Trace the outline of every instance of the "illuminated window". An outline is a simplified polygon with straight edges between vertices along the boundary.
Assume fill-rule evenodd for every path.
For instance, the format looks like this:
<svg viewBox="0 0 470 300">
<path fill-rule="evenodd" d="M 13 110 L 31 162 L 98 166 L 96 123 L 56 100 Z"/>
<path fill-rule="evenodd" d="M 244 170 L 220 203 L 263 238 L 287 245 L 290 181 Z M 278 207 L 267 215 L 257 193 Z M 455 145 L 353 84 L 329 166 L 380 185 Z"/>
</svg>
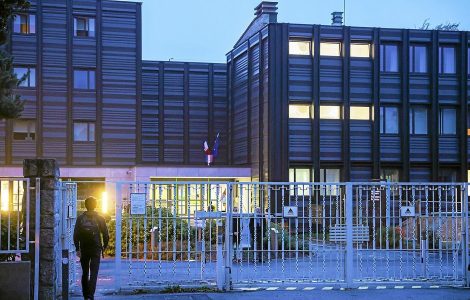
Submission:
<svg viewBox="0 0 470 300">
<path fill-rule="evenodd" d="M 289 54 L 292 55 L 310 55 L 311 43 L 308 41 L 289 41 Z"/>
<path fill-rule="evenodd" d="M 95 20 L 94 18 L 86 17 L 75 17 L 74 20 L 74 34 L 75 36 L 86 37 L 94 37 L 95 35 Z"/>
<path fill-rule="evenodd" d="M 320 119 L 341 119 L 341 113 L 340 106 L 320 106 Z"/>
<path fill-rule="evenodd" d="M 34 141 L 35 139 L 35 125 L 36 125 L 34 120 L 14 120 L 13 127 L 13 140 L 19 140 Z"/>
<path fill-rule="evenodd" d="M 14 33 L 25 34 L 34 34 L 35 32 L 35 22 L 36 24 L 35 15 L 33 14 L 18 14 L 14 15 L 13 27 L 13 31 Z"/>
<path fill-rule="evenodd" d="M 352 43 L 350 49 L 350 55 L 351 57 L 368 58 L 370 57 L 370 44 L 368 44 Z"/>
<path fill-rule="evenodd" d="M 297 104 L 290 104 L 289 107 L 289 118 L 301 118 L 299 119 L 310 118 L 311 116 L 311 106 L 309 105 L 301 104 L 303 105 Z"/>
<path fill-rule="evenodd" d="M 311 174 L 312 172 L 310 168 L 290 168 L 289 171 L 289 182 L 311 182 Z M 310 195 L 310 185 L 290 185 L 290 195 L 292 195 L 305 196 Z"/>
<path fill-rule="evenodd" d="M 320 182 L 331 183 L 336 183 L 340 182 L 340 169 L 320 169 Z M 339 188 L 337 185 L 333 184 L 331 185 L 326 185 L 321 187 L 320 194 L 322 196 L 335 196 L 339 195 Z"/>
<path fill-rule="evenodd" d="M 370 107 L 364 106 L 365 107 L 359 106 L 351 106 L 350 109 L 350 119 L 353 120 L 370 120 Z"/>
<path fill-rule="evenodd" d="M 341 43 L 337 42 L 321 42 L 320 45 L 320 55 L 323 56 L 340 56 L 341 54 Z"/>
<path fill-rule="evenodd" d="M 381 180 L 385 180 L 388 182 L 398 182 L 399 180 L 399 169 L 395 168 L 381 168 L 380 170 L 381 176 Z"/>
</svg>

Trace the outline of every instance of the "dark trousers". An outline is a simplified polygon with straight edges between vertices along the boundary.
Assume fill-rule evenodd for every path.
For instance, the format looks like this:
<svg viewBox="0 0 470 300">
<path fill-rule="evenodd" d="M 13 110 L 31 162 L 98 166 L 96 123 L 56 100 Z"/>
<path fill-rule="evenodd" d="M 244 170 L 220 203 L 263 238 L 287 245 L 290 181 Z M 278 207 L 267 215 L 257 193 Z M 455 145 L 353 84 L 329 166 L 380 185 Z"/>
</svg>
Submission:
<svg viewBox="0 0 470 300">
<path fill-rule="evenodd" d="M 81 253 L 81 257 L 80 261 L 82 268 L 82 287 L 83 297 L 86 299 L 94 299 L 94 293 L 95 293 L 98 274 L 100 262 L 100 252 L 95 253 Z"/>
</svg>

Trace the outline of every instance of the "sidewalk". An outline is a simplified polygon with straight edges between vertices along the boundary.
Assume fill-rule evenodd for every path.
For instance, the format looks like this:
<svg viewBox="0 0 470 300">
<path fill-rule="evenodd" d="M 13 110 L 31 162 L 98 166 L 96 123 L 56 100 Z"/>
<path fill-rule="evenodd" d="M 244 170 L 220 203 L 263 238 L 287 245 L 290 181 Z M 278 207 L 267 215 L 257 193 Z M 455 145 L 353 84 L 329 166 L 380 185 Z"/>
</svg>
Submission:
<svg viewBox="0 0 470 300">
<path fill-rule="evenodd" d="M 282 299 L 295 300 L 322 299 L 334 300 L 339 299 L 363 299 L 370 300 L 381 299 L 379 300 L 394 299 L 442 300 L 443 299 L 449 300 L 470 299 L 470 289 L 458 288 L 420 289 L 402 289 L 388 288 L 386 289 L 377 289 L 361 290 L 357 289 L 349 290 L 319 290 L 307 291 L 299 290 L 293 291 L 287 290 L 265 291 L 267 290 L 252 292 L 248 291 L 242 292 L 216 293 L 178 294 L 151 294 L 129 295 L 115 295 L 101 296 L 97 295 L 95 299 L 111 300 L 130 299 L 137 300 L 135 299 L 188 300 L 219 300 L 223 299 L 246 300 Z M 73 297 L 70 299 L 81 299 L 80 297 Z"/>
</svg>

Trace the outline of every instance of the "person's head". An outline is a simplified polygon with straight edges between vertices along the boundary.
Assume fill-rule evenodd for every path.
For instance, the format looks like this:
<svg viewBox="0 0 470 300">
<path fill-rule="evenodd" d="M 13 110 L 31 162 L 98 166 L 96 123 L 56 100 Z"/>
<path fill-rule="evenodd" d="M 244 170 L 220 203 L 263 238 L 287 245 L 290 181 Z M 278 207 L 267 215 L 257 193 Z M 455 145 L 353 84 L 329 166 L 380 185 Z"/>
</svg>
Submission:
<svg viewBox="0 0 470 300">
<path fill-rule="evenodd" d="M 94 210 L 97 206 L 97 199 L 91 196 L 85 199 L 85 206 L 88 212 L 89 211 L 94 211 Z"/>
</svg>

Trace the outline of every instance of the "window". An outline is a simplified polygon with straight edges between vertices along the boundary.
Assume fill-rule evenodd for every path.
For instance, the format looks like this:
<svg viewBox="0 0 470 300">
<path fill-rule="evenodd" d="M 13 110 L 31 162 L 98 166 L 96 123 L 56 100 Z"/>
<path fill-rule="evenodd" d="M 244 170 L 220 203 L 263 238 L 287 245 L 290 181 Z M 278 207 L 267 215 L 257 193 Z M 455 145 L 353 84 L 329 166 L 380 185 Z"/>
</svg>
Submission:
<svg viewBox="0 0 470 300">
<path fill-rule="evenodd" d="M 428 132 L 428 111 L 427 107 L 418 106 L 416 107 L 411 107 L 410 110 L 410 134 L 427 134 Z"/>
<path fill-rule="evenodd" d="M 323 56 L 340 56 L 341 54 L 341 43 L 339 42 L 321 42 L 320 45 L 320 55 Z"/>
<path fill-rule="evenodd" d="M 399 180 L 399 169 L 393 168 L 384 168 L 380 170 L 381 176 L 380 174 L 380 179 L 389 182 L 398 182 Z"/>
<path fill-rule="evenodd" d="M 18 79 L 20 79 L 27 75 L 24 81 L 19 84 L 19 87 L 35 87 L 36 85 L 35 68 L 33 67 L 14 67 L 14 72 L 16 75 Z"/>
<path fill-rule="evenodd" d="M 366 58 L 370 58 L 370 44 L 366 43 L 352 43 L 350 46 L 350 56 L 353 57 Z"/>
<path fill-rule="evenodd" d="M 36 23 L 35 16 L 34 14 L 15 14 L 14 16 L 13 27 L 13 31 L 14 33 L 25 34 L 34 34 L 35 32 Z"/>
<path fill-rule="evenodd" d="M 380 71 L 383 72 L 398 72 L 398 47 L 399 46 L 390 44 L 388 45 L 380 45 Z"/>
<path fill-rule="evenodd" d="M 311 118 L 311 106 L 306 104 L 290 104 L 289 107 L 289 118 L 295 118 L 304 119 Z"/>
<path fill-rule="evenodd" d="M 370 107 L 364 106 L 351 106 L 350 109 L 350 119 L 353 120 L 370 120 Z"/>
<path fill-rule="evenodd" d="M 399 128 L 399 122 L 398 107 L 381 107 L 380 110 L 380 133 L 385 134 L 398 134 Z"/>
<path fill-rule="evenodd" d="M 320 106 L 320 119 L 341 119 L 341 113 L 340 106 Z"/>
<path fill-rule="evenodd" d="M 455 135 L 456 133 L 456 109 L 454 108 L 441 108 L 440 110 L 439 123 L 439 133 L 442 135 Z"/>
<path fill-rule="evenodd" d="M 84 37 L 94 37 L 95 35 L 95 20 L 94 18 L 84 17 L 75 17 L 74 20 L 74 34 L 75 36 Z"/>
<path fill-rule="evenodd" d="M 290 168 L 289 171 L 289 182 L 311 182 L 311 174 L 312 172 L 310 168 Z M 290 185 L 290 195 L 294 195 L 305 196 L 310 195 L 310 186 L 308 185 Z"/>
<path fill-rule="evenodd" d="M 310 55 L 311 51 L 311 42 L 307 41 L 289 41 L 289 54 L 292 55 Z"/>
<path fill-rule="evenodd" d="M 457 170 L 448 168 L 444 168 L 439 170 L 439 181 L 442 182 L 457 182 Z"/>
<path fill-rule="evenodd" d="M 23 140 L 34 141 L 35 139 L 35 130 L 36 125 L 34 120 L 14 120 L 13 127 L 13 140 Z"/>
<path fill-rule="evenodd" d="M 74 88 L 77 89 L 87 89 L 91 90 L 95 89 L 95 71 L 91 70 L 74 70 Z"/>
<path fill-rule="evenodd" d="M 427 71 L 427 47 L 422 45 L 413 45 L 411 46 L 410 47 L 410 55 L 409 53 L 410 59 L 409 63 L 410 65 L 410 72 L 421 73 L 426 73 Z"/>
<path fill-rule="evenodd" d="M 94 142 L 95 140 L 95 123 L 93 122 L 74 122 L 74 141 L 77 142 Z"/>
<path fill-rule="evenodd" d="M 340 169 L 320 169 L 320 182 L 332 183 L 336 183 L 340 182 Z M 321 187 L 320 195 L 323 196 L 335 196 L 339 195 L 339 190 L 338 186 L 334 185 L 327 185 Z"/>
<path fill-rule="evenodd" d="M 452 74 L 456 73 L 456 57 L 455 53 L 456 51 L 455 47 L 447 46 L 442 46 L 440 47 L 439 48 L 439 73 L 442 74 Z"/>
</svg>

